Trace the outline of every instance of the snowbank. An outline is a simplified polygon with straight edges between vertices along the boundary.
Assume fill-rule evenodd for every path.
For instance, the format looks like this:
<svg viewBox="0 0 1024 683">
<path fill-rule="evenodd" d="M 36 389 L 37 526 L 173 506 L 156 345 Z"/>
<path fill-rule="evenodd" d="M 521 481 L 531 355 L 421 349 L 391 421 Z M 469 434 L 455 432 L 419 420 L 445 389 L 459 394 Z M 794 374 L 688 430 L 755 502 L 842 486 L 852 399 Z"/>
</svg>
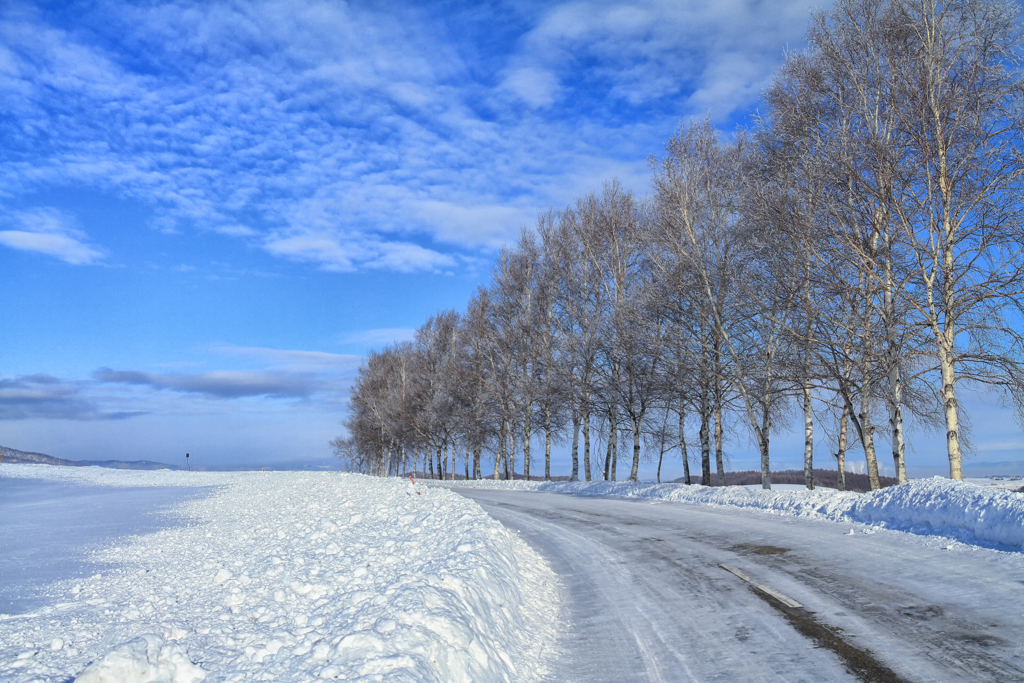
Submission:
<svg viewBox="0 0 1024 683">
<path fill-rule="evenodd" d="M 1007 547 L 1024 551 L 1024 494 L 958 482 L 936 477 L 876 491 L 861 497 L 854 503 L 849 512 L 850 518 L 863 523 L 875 524 L 919 534 L 950 536 L 964 542 Z"/>
<path fill-rule="evenodd" d="M 519 489 L 593 496 L 609 496 L 745 508 L 779 514 L 819 518 L 845 522 L 856 522 L 919 534 L 946 536 L 965 543 L 1024 552 L 1024 494 L 969 484 L 936 477 L 863 494 L 829 489 L 767 491 L 742 487 L 705 487 L 696 485 L 612 482 L 557 482 L 495 481 L 430 482 L 447 486 Z"/>
<path fill-rule="evenodd" d="M 134 639 L 108 653 L 102 660 L 91 665 L 75 679 L 75 683 L 104 683 L 116 681 L 126 683 L 196 683 L 206 678 L 206 673 L 191 662 L 180 646 L 174 643 L 167 644 L 159 636 L 148 634 Z"/>
<path fill-rule="evenodd" d="M 476 504 L 447 490 L 417 487 L 408 481 L 335 473 L 215 473 L 141 472 L 4 465 L 0 476 L 42 476 L 122 486 L 209 485 L 217 489 L 180 507 L 186 523 L 148 535 L 121 539 L 120 545 L 98 552 L 94 560 L 116 563 L 116 569 L 66 586 L 60 601 L 36 615 L 0 616 L 0 680 L 16 683 L 40 679 L 65 680 L 77 673 L 79 683 L 123 683 L 266 680 L 309 681 L 324 679 L 403 681 L 531 681 L 541 675 L 558 627 L 556 576 L 527 545 L 486 515 Z"/>
</svg>

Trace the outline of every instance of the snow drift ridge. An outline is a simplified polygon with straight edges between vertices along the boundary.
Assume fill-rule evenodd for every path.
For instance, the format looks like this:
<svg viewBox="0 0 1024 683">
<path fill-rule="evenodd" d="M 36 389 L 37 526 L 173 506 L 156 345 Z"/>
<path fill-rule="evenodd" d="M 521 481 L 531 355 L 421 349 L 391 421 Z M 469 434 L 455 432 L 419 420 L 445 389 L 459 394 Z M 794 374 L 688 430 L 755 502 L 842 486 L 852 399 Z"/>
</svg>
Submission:
<svg viewBox="0 0 1024 683">
<path fill-rule="evenodd" d="M 476 503 L 448 491 L 421 487 L 412 482 L 353 474 L 280 472 L 196 473 L 60 468 L 37 465 L 3 465 L 0 477 L 46 478 L 106 485 L 218 487 L 178 507 L 183 523 L 148 535 L 122 538 L 92 558 L 111 567 L 93 577 L 56 584 L 50 594 L 58 601 L 35 615 L 0 616 L 0 681 L 67 680 L 77 672 L 81 683 L 191 683 L 202 678 L 208 683 L 260 678 L 305 683 L 326 679 L 471 683 L 528 683 L 541 675 L 558 631 L 557 579 L 547 564 L 523 541 L 486 515 Z"/>
<path fill-rule="evenodd" d="M 459 487 L 493 487 L 543 491 L 592 496 L 611 496 L 651 500 L 746 508 L 772 513 L 868 524 L 917 534 L 949 537 L 965 543 L 1024 552 L 1024 494 L 992 489 L 936 477 L 862 494 L 828 489 L 771 491 L 738 487 L 707 487 L 696 485 L 616 482 L 557 482 L 495 481 L 430 482 Z"/>
</svg>

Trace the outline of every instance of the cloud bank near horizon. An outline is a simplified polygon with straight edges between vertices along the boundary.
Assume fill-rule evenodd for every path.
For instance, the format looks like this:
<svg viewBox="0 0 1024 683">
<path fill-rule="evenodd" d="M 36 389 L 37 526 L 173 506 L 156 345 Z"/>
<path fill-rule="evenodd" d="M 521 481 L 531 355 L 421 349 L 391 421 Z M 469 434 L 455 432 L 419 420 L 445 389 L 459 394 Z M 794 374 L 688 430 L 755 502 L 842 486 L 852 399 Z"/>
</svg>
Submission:
<svg viewBox="0 0 1024 683">
<path fill-rule="evenodd" d="M 254 367 L 247 369 L 223 369 L 195 372 L 161 372 L 99 368 L 86 380 L 72 380 L 41 374 L 0 378 L 0 420 L 10 421 L 44 419 L 83 421 L 122 419 L 147 415 L 201 413 L 223 413 L 240 410 L 239 401 L 248 401 L 250 408 L 257 411 L 275 406 L 274 410 L 287 412 L 291 408 L 340 415 L 347 401 L 349 383 L 362 360 L 360 356 L 311 351 L 218 345 L 211 348 L 214 355 Z"/>
</svg>

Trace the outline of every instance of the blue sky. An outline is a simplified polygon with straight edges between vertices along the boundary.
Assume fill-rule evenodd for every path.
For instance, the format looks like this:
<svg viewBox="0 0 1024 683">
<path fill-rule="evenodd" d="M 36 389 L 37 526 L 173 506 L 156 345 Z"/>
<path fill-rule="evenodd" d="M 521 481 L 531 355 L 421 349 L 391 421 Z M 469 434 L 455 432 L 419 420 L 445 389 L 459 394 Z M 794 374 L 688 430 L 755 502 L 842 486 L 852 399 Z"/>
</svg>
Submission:
<svg viewBox="0 0 1024 683">
<path fill-rule="evenodd" d="M 218 466 L 329 462 L 328 440 L 339 433 L 350 378 L 367 348 L 406 338 L 433 310 L 462 307 L 475 287 L 486 280 L 496 250 L 548 207 L 560 207 L 613 176 L 642 194 L 648 187 L 647 155 L 658 153 L 681 121 L 708 113 L 724 131 L 745 120 L 787 48 L 800 48 L 810 6 L 807 0 L 768 2 L 508 3 L 174 2 L 13 2 L 0 4 L 0 314 L 0 444 L 70 457 L 178 461 L 185 452 Z M 734 460 L 742 466 L 750 446 L 737 436 Z"/>
</svg>

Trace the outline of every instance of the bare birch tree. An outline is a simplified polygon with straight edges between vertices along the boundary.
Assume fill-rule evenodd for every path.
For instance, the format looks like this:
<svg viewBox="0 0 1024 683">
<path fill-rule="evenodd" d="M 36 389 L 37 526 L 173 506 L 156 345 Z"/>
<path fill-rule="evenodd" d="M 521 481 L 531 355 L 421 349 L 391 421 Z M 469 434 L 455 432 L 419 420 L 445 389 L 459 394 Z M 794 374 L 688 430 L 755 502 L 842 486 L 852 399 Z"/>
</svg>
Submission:
<svg viewBox="0 0 1024 683">
<path fill-rule="evenodd" d="M 996 0 L 922 0 L 894 2 L 899 18 L 909 28 L 908 57 L 899 74 L 902 88 L 898 93 L 902 130 L 912 154 L 910 192 L 899 208 L 898 219 L 911 247 L 920 285 L 907 293 L 933 337 L 938 366 L 951 479 L 962 479 L 961 409 L 957 399 L 957 385 L 965 381 L 1009 389 L 1013 397 L 1019 397 L 1021 334 L 1006 318 L 1019 310 L 1024 284 L 1024 217 L 1021 200 L 1021 179 L 1024 169 L 1021 146 L 1024 127 L 1021 112 L 1024 83 L 1018 64 L 1021 42 L 1018 5 Z"/>
</svg>

